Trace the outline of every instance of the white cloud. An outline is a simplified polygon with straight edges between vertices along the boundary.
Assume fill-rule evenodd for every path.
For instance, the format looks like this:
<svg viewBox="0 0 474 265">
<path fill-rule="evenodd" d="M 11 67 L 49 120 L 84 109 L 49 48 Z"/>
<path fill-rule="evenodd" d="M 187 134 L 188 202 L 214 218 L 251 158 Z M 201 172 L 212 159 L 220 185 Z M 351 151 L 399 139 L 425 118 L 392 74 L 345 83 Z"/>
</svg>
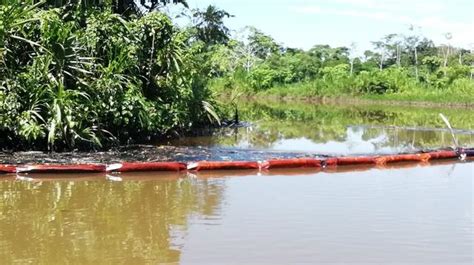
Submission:
<svg viewBox="0 0 474 265">
<path fill-rule="evenodd" d="M 416 1 L 410 0 L 388 0 L 384 1 L 366 0 L 333 0 L 333 3 L 349 5 L 352 7 L 336 8 L 332 5 L 331 7 L 325 7 L 314 5 L 303 5 L 294 7 L 293 10 L 302 14 L 323 14 L 342 17 L 365 18 L 377 21 L 381 23 L 385 22 L 396 23 L 400 23 L 400 33 L 406 32 L 409 25 L 415 25 L 421 27 L 421 33 L 426 36 L 432 39 L 437 43 L 446 43 L 444 35 L 447 31 L 453 34 L 452 44 L 467 47 L 470 43 L 474 43 L 474 20 L 467 22 L 449 20 L 436 13 L 442 10 L 442 4 L 438 3 L 431 3 L 426 0 Z M 413 11 L 416 6 L 431 6 L 431 9 L 425 9 L 421 12 L 416 12 L 410 16 L 408 12 L 401 12 L 401 10 L 409 10 Z"/>
</svg>

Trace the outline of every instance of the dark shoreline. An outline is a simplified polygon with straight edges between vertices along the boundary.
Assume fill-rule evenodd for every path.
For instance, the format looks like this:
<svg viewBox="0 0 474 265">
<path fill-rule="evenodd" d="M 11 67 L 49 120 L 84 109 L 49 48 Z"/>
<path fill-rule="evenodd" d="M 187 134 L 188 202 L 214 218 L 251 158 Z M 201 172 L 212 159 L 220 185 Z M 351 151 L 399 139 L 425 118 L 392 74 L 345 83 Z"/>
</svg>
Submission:
<svg viewBox="0 0 474 265">
<path fill-rule="evenodd" d="M 70 163 L 74 164 L 93 163 L 115 163 L 127 161 L 130 162 L 156 162 L 161 161 L 165 162 L 169 161 L 188 162 L 206 160 L 211 161 L 222 161 L 231 160 L 236 161 L 253 160 L 258 161 L 273 158 L 315 157 L 325 157 L 328 155 L 305 152 L 298 152 L 229 148 L 217 148 L 194 146 L 190 147 L 184 146 L 164 146 L 142 145 L 135 145 L 133 146 L 123 146 L 113 151 L 93 152 L 43 152 L 39 151 L 19 152 L 0 152 L 0 164 L 63 164 Z"/>
</svg>

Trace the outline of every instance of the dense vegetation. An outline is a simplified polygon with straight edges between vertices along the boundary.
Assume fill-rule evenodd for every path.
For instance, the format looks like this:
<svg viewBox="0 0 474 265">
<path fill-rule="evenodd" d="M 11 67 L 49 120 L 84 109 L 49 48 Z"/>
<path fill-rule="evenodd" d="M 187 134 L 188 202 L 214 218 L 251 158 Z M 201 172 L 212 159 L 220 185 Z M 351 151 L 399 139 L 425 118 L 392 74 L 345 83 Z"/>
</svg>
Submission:
<svg viewBox="0 0 474 265">
<path fill-rule="evenodd" d="M 218 121 L 207 85 L 210 68 L 207 64 L 209 52 L 213 45 L 226 43 L 228 31 L 222 24 L 222 19 L 229 14 L 212 7 L 207 10 L 187 10 L 194 24 L 187 27 L 178 27 L 169 16 L 158 10 L 165 5 L 172 3 L 186 5 L 183 0 L 129 1 L 0 1 L 0 16 L 0 147 L 59 150 L 64 149 L 107 147 L 115 144 L 148 141 L 152 138 L 183 131 L 193 127 Z M 214 16 L 208 17 L 208 13 L 218 15 Z"/>
<path fill-rule="evenodd" d="M 216 73 L 221 76 L 212 83 L 216 91 L 233 91 L 237 89 L 250 94 L 258 93 L 285 96 L 365 96 L 413 100 L 474 102 L 474 54 L 472 50 L 453 47 L 449 44 L 450 34 L 446 35 L 447 44 L 437 46 L 430 40 L 423 37 L 413 29 L 409 35 L 391 34 L 378 41 L 373 42 L 374 50 L 366 50 L 362 56 L 355 43 L 348 47 L 331 47 L 327 45 L 316 45 L 308 50 L 304 50 L 285 47 L 277 43 L 273 38 L 254 28 L 250 27 L 243 30 L 240 37 L 230 41 L 228 45 L 221 45 L 213 58 Z"/>
<path fill-rule="evenodd" d="M 2 148 L 51 150 L 104 148 L 120 144 L 147 142 L 154 138 L 178 134 L 196 127 L 219 122 L 219 109 L 215 110 L 212 92 L 230 92 L 236 95 L 242 91 L 250 94 L 261 93 L 298 96 L 379 95 L 413 99 L 474 101 L 474 87 L 472 66 L 474 62 L 474 52 L 448 45 L 436 46 L 429 40 L 414 34 L 407 36 L 392 34 L 375 43 L 375 50 L 365 52 L 363 57 L 357 56 L 356 46 L 334 48 L 327 45 L 317 45 L 308 51 L 281 46 L 271 37 L 252 27 L 245 28 L 232 39 L 224 21 L 230 14 L 213 6 L 203 10 L 190 10 L 185 0 L 151 0 L 147 1 L 119 0 L 31 0 L 27 1 L 0 0 L 0 144 Z M 182 13 L 189 23 L 179 27 L 177 19 L 162 11 L 163 6 L 170 5 L 184 7 Z"/>
</svg>

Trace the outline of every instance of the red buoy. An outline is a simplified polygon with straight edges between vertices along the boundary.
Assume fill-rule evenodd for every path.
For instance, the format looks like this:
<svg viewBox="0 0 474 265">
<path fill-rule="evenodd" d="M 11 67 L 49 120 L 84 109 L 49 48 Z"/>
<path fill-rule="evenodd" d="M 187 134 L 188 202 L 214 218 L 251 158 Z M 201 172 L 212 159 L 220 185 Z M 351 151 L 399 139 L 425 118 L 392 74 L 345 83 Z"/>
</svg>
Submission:
<svg viewBox="0 0 474 265">
<path fill-rule="evenodd" d="M 0 165 L 0 174 L 12 173 L 16 173 L 16 168 L 18 168 L 14 165 Z"/>
<path fill-rule="evenodd" d="M 21 173 L 90 173 L 105 172 L 107 166 L 99 164 L 47 164 L 43 165 L 28 165 L 22 166 L 17 168 L 16 172 Z"/>
<path fill-rule="evenodd" d="M 336 157 L 332 158 L 328 158 L 324 160 L 324 166 L 327 167 L 332 167 L 337 165 L 338 159 L 339 158 L 335 158 Z"/>
<path fill-rule="evenodd" d="M 313 167 L 318 168 L 322 167 L 322 161 L 318 159 L 308 158 L 297 158 L 293 159 L 287 159 L 269 160 L 262 163 L 262 169 L 283 168 L 309 168 Z"/>
<path fill-rule="evenodd" d="M 408 154 L 392 155 L 380 156 L 375 158 L 376 164 L 379 165 L 385 165 L 386 163 L 407 162 L 427 162 L 431 157 L 431 155 L 427 153 L 422 153 L 418 154 Z"/>
<path fill-rule="evenodd" d="M 337 158 L 337 165 L 366 165 L 375 164 L 376 162 L 374 158 L 375 157 L 369 157 L 366 156 L 362 157 L 341 157 Z"/>
<path fill-rule="evenodd" d="M 122 162 L 124 163 L 119 163 L 108 165 L 106 171 L 109 172 L 124 172 L 157 171 L 178 171 L 186 169 L 186 164 L 177 162 Z"/>
<path fill-rule="evenodd" d="M 198 161 L 200 162 L 190 163 L 187 167 L 188 170 L 197 170 L 195 171 L 204 170 L 221 170 L 254 169 L 259 169 L 259 162 L 243 161 Z"/>
<path fill-rule="evenodd" d="M 440 151 L 428 152 L 427 154 L 431 155 L 430 156 L 430 160 L 443 159 L 450 159 L 457 158 L 458 156 L 458 155 L 455 151 L 451 151 L 448 150 L 444 151 Z"/>
</svg>

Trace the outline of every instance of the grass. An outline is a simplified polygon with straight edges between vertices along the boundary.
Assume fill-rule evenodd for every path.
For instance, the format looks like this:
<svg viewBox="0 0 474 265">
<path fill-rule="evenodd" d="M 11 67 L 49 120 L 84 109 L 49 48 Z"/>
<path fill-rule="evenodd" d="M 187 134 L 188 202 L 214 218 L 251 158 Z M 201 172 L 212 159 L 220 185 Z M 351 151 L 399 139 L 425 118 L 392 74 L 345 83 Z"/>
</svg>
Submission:
<svg viewBox="0 0 474 265">
<path fill-rule="evenodd" d="M 443 88 L 436 88 L 420 83 L 410 82 L 400 87 L 397 92 L 388 92 L 380 94 L 364 92 L 359 92 L 362 90 L 354 86 L 354 83 L 348 82 L 328 82 L 321 80 L 306 81 L 292 84 L 279 84 L 265 90 L 255 90 L 250 88 L 243 82 L 234 82 L 231 86 L 223 87 L 224 81 L 219 79 L 214 81 L 211 89 L 220 94 L 230 91 L 241 91 L 244 95 L 257 98 L 276 98 L 289 99 L 314 100 L 323 98 L 328 99 L 363 100 L 364 101 L 384 101 L 394 103 L 407 104 L 411 103 L 431 105 L 461 105 L 474 106 L 474 81 L 467 79 L 457 80 L 451 84 Z"/>
</svg>

